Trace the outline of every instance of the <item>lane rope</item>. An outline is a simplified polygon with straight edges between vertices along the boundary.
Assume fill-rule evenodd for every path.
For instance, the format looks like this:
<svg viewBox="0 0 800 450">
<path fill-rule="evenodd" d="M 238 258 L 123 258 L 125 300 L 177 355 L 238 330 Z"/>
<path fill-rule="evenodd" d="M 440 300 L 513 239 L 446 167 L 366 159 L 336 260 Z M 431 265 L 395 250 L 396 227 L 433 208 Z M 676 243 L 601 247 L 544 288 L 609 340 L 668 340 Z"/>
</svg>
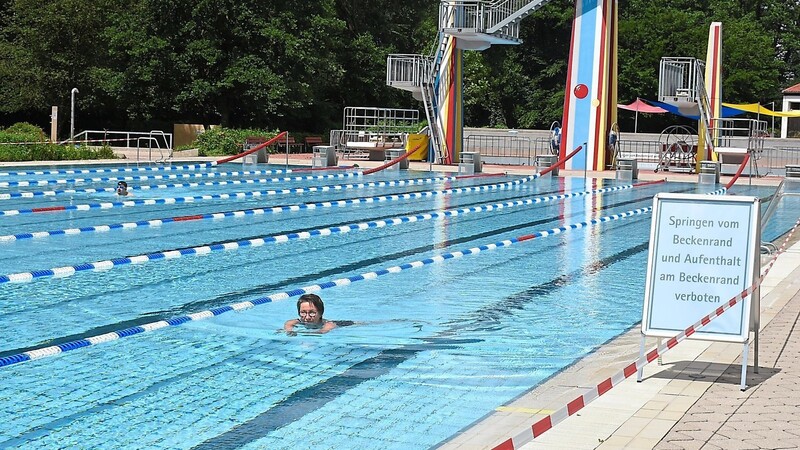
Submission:
<svg viewBox="0 0 800 450">
<path fill-rule="evenodd" d="M 127 229 L 148 226 L 159 226 L 165 223 L 183 221 L 205 219 L 218 219 L 226 217 L 241 217 L 247 215 L 257 215 L 282 211 L 274 211 L 270 208 L 259 208 L 239 211 L 225 212 L 219 212 L 177 217 L 146 220 L 114 224 L 90 226 L 60 230 L 28 232 L 0 236 L 0 242 L 6 242 L 34 238 L 39 238 L 58 235 L 71 235 L 89 232 L 105 232 L 114 229 Z M 249 194 L 256 197 L 271 195 L 336 191 L 348 189 L 357 189 L 369 187 L 400 186 L 408 186 L 460 180 L 463 178 L 456 176 L 438 177 L 415 179 L 370 182 L 342 185 L 335 185 L 315 187 L 251 192 L 252 193 L 235 193 L 227 195 Z M 381 197 L 372 197 L 381 201 Z"/>
<path fill-rule="evenodd" d="M 312 192 L 319 188 L 309 187 L 311 188 L 301 188 L 265 191 L 241 192 L 230 194 L 210 194 L 194 196 L 178 197 L 155 199 L 140 199 L 110 202 L 93 203 L 73 205 L 61 205 L 0 211 L 0 216 L 11 216 L 36 213 L 60 211 L 83 211 L 93 209 L 107 209 L 121 207 L 129 207 L 147 205 L 186 203 L 205 200 L 257 197 L 282 193 Z M 315 175 L 266 179 L 270 181 L 290 181 L 336 179 L 352 178 L 360 176 L 360 173 L 339 173 L 337 174 Z M 251 184 L 241 180 L 226 182 L 218 182 L 222 184 Z"/>
<path fill-rule="evenodd" d="M 211 168 L 217 165 L 216 162 L 207 162 L 209 163 L 182 165 L 161 166 L 151 167 L 133 167 L 107 168 L 69 169 L 61 169 L 29 171 L 18 171 L 0 172 L 0 176 L 26 176 L 49 175 L 76 175 L 100 173 L 124 173 L 147 172 L 177 171 L 190 170 L 199 170 Z"/>
<path fill-rule="evenodd" d="M 128 191 L 145 191 L 161 189 L 184 188 L 192 188 L 208 186 L 249 185 L 272 183 L 272 179 L 260 178 L 262 179 L 253 179 L 231 180 L 165 184 L 153 185 L 147 185 L 129 186 Z M 28 198 L 56 196 L 60 195 L 106 193 L 116 193 L 116 187 L 107 187 L 105 188 L 87 188 L 41 191 L 24 191 L 8 193 L 0 193 L 0 200 L 6 200 L 18 198 Z M 373 187 L 378 184 L 370 185 L 364 184 L 364 186 L 346 185 L 349 188 Z M 437 181 L 442 180 L 448 180 L 452 177 L 434 177 L 428 179 Z M 506 176 L 506 174 L 485 174 L 481 177 L 491 177 Z M 474 178 L 474 175 L 462 175 L 454 179 L 461 179 Z M 293 173 L 303 171 L 301 170 L 294 170 Z M 319 188 L 324 190 L 324 186 Z"/>
<path fill-rule="evenodd" d="M 199 256 L 217 252 L 260 247 L 270 243 L 280 243 L 289 241 L 306 239 L 316 236 L 325 236 L 382 227 L 404 223 L 417 222 L 473 212 L 492 211 L 496 209 L 502 209 L 591 194 L 595 191 L 580 192 L 480 206 L 400 217 L 383 220 L 359 223 L 274 236 L 269 236 L 236 241 L 228 241 L 209 245 L 205 245 L 139 255 L 92 262 L 69 266 L 0 275 L 0 284 L 11 283 L 27 283 L 37 279 L 53 277 L 60 278 L 70 277 L 80 272 L 100 270 L 104 271 L 123 266 L 165 260 L 177 259 L 188 255 Z M 263 214 L 294 210 L 289 207 L 278 207 L 271 209 L 248 210 L 251 214 Z M 598 189 L 597 193 L 616 191 L 633 188 L 633 185 Z M 242 217 L 246 215 L 244 211 L 228 213 L 220 213 L 218 217 Z M 187 216 L 176 221 L 200 220 L 205 217 L 199 216 Z M 399 198 L 409 194 L 394 196 Z M 215 218 L 215 214 L 208 218 Z M 332 202 L 329 206 L 334 206 Z"/>
<path fill-rule="evenodd" d="M 346 286 L 355 282 L 377 279 L 382 276 L 399 273 L 404 271 L 460 258 L 464 256 L 474 255 L 543 237 L 555 235 L 571 230 L 586 228 L 603 223 L 651 212 L 652 206 L 607 216 L 521 236 L 497 242 L 439 255 L 428 258 L 357 275 L 333 280 L 309 286 L 273 294 L 252 300 L 237 303 L 191 314 L 145 324 L 52 346 L 32 350 L 0 358 L 0 368 L 28 361 L 57 355 L 61 353 L 95 345 L 168 327 L 176 327 L 188 322 L 204 320 L 231 311 L 239 311 L 263 304 L 285 300 L 294 297 L 335 287 Z"/>
<path fill-rule="evenodd" d="M 41 180 L 0 181 L 0 187 L 21 187 L 72 184 L 100 182 L 135 181 L 158 180 L 194 179 L 201 178 L 224 178 L 238 176 L 285 174 L 292 173 L 292 169 L 265 169 L 261 170 L 222 172 L 201 172 L 158 175 L 134 175 L 111 177 L 73 178 Z"/>
</svg>

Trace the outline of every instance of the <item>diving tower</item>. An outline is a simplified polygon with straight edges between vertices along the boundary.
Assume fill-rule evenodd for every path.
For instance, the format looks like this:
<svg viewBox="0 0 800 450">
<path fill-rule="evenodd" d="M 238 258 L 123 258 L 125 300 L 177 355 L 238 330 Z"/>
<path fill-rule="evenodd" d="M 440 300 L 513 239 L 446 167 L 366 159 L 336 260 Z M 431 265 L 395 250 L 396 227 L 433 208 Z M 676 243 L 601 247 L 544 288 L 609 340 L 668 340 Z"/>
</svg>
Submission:
<svg viewBox="0 0 800 450">
<path fill-rule="evenodd" d="M 522 19 L 550 0 L 495 0 L 491 1 L 475 0 L 449 1 L 442 0 L 439 8 L 438 33 L 435 45 L 427 55 L 415 54 L 393 54 L 388 56 L 386 85 L 409 91 L 415 98 L 423 103 L 429 126 L 430 142 L 437 162 L 448 164 L 458 161 L 463 144 L 463 80 L 462 76 L 463 50 L 484 50 L 493 45 L 513 45 L 521 43 L 519 36 L 519 24 Z"/>
<path fill-rule="evenodd" d="M 753 119 L 723 118 L 721 112 L 722 101 L 721 82 L 721 40 L 722 24 L 718 22 L 710 24 L 707 57 L 708 65 L 704 61 L 691 57 L 663 57 L 660 62 L 658 100 L 674 106 L 685 115 L 698 115 L 698 140 L 695 170 L 699 172 L 700 163 L 704 160 L 721 161 L 723 173 L 727 167 L 728 171 L 735 170 L 746 155 L 750 155 L 750 174 L 757 174 L 756 162 L 763 151 L 764 139 L 767 134 L 767 122 Z"/>
</svg>

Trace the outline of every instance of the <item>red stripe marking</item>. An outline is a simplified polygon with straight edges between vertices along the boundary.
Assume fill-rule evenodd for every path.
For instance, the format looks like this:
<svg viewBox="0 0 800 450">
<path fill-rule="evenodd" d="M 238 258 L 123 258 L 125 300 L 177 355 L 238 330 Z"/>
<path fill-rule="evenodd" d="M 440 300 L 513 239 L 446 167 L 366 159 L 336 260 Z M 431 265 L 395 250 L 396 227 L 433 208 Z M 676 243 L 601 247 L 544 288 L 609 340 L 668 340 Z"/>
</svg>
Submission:
<svg viewBox="0 0 800 450">
<path fill-rule="evenodd" d="M 637 372 L 636 363 L 634 362 L 624 368 L 623 371 L 625 378 L 627 378 Z"/>
<path fill-rule="evenodd" d="M 567 408 L 568 414 L 570 416 L 574 414 L 584 407 L 585 405 L 583 401 L 583 397 L 579 397 L 567 404 Z"/>
<path fill-rule="evenodd" d="M 723 305 L 715 310 L 716 314 L 719 315 L 723 313 L 724 313 L 725 309 Z"/>
<path fill-rule="evenodd" d="M 532 427 L 534 438 L 539 436 L 548 430 L 552 427 L 551 417 L 547 416 L 533 424 Z"/>
<path fill-rule="evenodd" d="M 670 349 L 674 347 L 678 344 L 678 342 L 677 338 L 673 337 L 667 341 L 667 347 Z"/>
<path fill-rule="evenodd" d="M 691 326 L 685 330 L 685 334 L 687 337 L 690 336 L 695 333 L 695 330 L 693 326 Z"/>
<path fill-rule="evenodd" d="M 648 362 L 652 362 L 653 360 L 657 359 L 658 355 L 658 350 L 656 349 L 654 349 L 645 356 L 647 356 L 647 360 Z"/>
<path fill-rule="evenodd" d="M 701 319 L 701 324 L 704 326 L 711 322 L 707 315 L 705 318 Z"/>
<path fill-rule="evenodd" d="M 515 450 L 512 439 L 510 438 L 505 441 L 501 443 L 494 447 L 493 448 L 492 450 Z"/>
<path fill-rule="evenodd" d="M 530 234 L 528 235 L 526 235 L 518 237 L 517 240 L 518 242 L 522 242 L 533 239 L 537 236 Z"/>
<path fill-rule="evenodd" d="M 66 207 L 64 206 L 55 206 L 51 207 L 33 208 L 30 210 L 33 212 L 41 212 L 58 211 L 62 211 L 66 209 Z"/>
<path fill-rule="evenodd" d="M 191 216 L 186 216 L 174 217 L 172 220 L 176 222 L 187 221 L 202 219 L 204 215 L 195 215 Z"/>
<path fill-rule="evenodd" d="M 606 380 L 597 385 L 598 395 L 602 395 L 606 392 L 610 390 L 613 386 L 611 378 L 607 378 Z"/>
<path fill-rule="evenodd" d="M 731 307 L 735 305 L 738 301 L 738 299 L 734 298 L 729 301 L 729 306 L 731 306 Z"/>
</svg>

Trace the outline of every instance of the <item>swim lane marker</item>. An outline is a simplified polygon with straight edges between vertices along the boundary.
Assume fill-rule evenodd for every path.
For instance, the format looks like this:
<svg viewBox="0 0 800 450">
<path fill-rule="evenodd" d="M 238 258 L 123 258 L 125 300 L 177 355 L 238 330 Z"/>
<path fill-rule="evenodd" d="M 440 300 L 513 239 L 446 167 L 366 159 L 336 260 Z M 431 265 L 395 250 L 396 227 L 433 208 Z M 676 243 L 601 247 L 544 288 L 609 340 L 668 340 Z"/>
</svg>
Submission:
<svg viewBox="0 0 800 450">
<path fill-rule="evenodd" d="M 180 258 L 187 255 L 205 255 L 215 252 L 235 250 L 250 247 L 260 247 L 269 243 L 279 243 L 291 240 L 306 239 L 315 236 L 325 236 L 382 227 L 404 223 L 417 222 L 437 218 L 461 215 L 472 212 L 488 211 L 580 196 L 596 193 L 609 192 L 633 188 L 633 185 L 627 185 L 574 193 L 494 204 L 411 216 L 405 216 L 391 219 L 359 223 L 330 228 L 317 229 L 309 231 L 236 241 L 230 241 L 214 244 L 119 258 L 28 272 L 0 275 L 0 284 L 31 282 L 36 279 L 52 277 L 63 278 L 72 276 L 79 272 L 103 270 L 108 270 L 125 265 Z M 249 210 L 253 214 L 262 214 L 294 210 L 298 210 L 304 204 L 270 209 Z M 171 221 L 203 220 L 203 216 L 186 216 L 186 218 Z M 221 213 L 220 218 L 227 214 L 240 217 L 245 216 L 245 211 L 234 213 Z M 341 201 L 345 204 L 360 203 L 355 200 Z M 102 228 L 94 231 L 108 231 L 112 228 Z M 371 204 L 371 198 L 362 202 Z M 316 208 L 316 203 L 313 207 L 305 206 L 310 209 Z M 69 232 L 73 234 L 81 231 Z"/>
<path fill-rule="evenodd" d="M 322 283 L 278 293 L 248 301 L 241 302 L 196 313 L 150 323 L 87 338 L 29 351 L 0 358 L 0 368 L 23 362 L 57 355 L 64 352 L 95 345 L 164 328 L 178 326 L 188 322 L 208 319 L 230 311 L 238 311 L 248 309 L 258 305 L 285 300 L 290 298 L 331 288 L 348 285 L 355 282 L 377 279 L 382 276 L 399 273 L 404 271 L 480 253 L 544 237 L 560 234 L 566 231 L 590 227 L 599 224 L 651 212 L 652 206 L 620 213 L 534 233 L 490 244 L 482 245 L 459 251 L 446 253 L 428 258 L 350 277 L 337 279 Z"/>
</svg>

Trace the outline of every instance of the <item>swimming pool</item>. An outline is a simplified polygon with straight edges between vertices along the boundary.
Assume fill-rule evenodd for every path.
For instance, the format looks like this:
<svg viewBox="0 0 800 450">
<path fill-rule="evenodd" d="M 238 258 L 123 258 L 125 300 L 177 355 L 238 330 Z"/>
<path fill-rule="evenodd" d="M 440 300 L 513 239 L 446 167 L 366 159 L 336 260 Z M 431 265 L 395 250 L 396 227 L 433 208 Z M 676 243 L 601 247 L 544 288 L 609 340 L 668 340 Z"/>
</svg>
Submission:
<svg viewBox="0 0 800 450">
<path fill-rule="evenodd" d="M 550 178 L 497 187 L 520 177 L 454 179 L 444 173 L 384 172 L 368 176 L 347 176 L 343 173 L 231 174 L 242 166 L 231 164 L 201 170 L 224 174 L 207 180 L 249 180 L 253 182 L 140 189 L 124 201 L 151 201 L 156 204 L 123 204 L 111 193 L 84 190 L 115 185 L 112 172 L 99 182 L 81 181 L 74 187 L 85 191 L 0 200 L 0 211 L 39 210 L 0 217 L 0 241 L 0 275 L 30 273 L 103 261 L 134 259 L 137 263 L 0 284 L 0 329 L 4 330 L 0 358 L 126 329 L 350 277 L 357 281 L 319 291 L 326 303 L 326 318 L 359 322 L 322 336 L 288 336 L 276 330 L 296 314 L 294 297 L 78 349 L 55 356 L 0 367 L 0 448 L 425 448 L 433 446 L 524 392 L 640 321 L 650 215 L 643 214 L 416 267 L 384 273 L 385 269 L 590 220 L 650 206 L 655 192 L 709 192 L 715 188 L 695 184 L 665 183 L 579 196 L 584 191 L 626 186 L 618 181 Z M 798 208 L 787 203 L 764 231 L 778 236 L 796 220 Z M 292 235 L 298 233 L 403 217 L 396 225 Z M 3 176 L 1 181 L 65 179 L 57 174 Z M 775 188 L 736 186 L 731 193 L 768 196 Z M 498 205 L 567 193 L 577 196 L 534 204 Z M 427 220 L 420 215 L 467 208 L 473 211 Z M 37 192 L 37 187 L 6 186 L 0 193 Z M 183 182 L 142 179 L 136 187 Z M 231 248 L 199 255 L 184 250 L 200 248 Z M 41 231 L 55 232 L 35 239 L 25 235 Z M 168 255 L 144 262 L 137 255 Z"/>
</svg>

